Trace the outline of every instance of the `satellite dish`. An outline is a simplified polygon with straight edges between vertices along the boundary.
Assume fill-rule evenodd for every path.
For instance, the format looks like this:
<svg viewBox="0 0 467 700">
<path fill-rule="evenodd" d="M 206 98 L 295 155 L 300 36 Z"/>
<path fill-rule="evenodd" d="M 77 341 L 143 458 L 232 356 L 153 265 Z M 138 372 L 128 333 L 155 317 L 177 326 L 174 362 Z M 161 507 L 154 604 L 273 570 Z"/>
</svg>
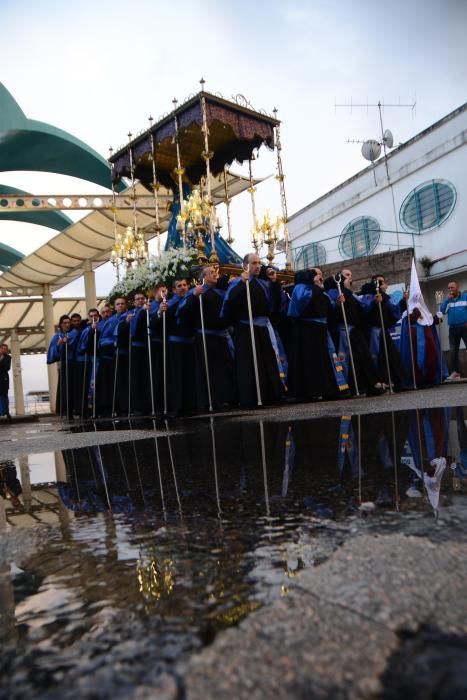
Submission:
<svg viewBox="0 0 467 700">
<path fill-rule="evenodd" d="M 363 143 L 361 151 L 364 158 L 369 161 L 373 162 L 379 158 L 381 151 L 381 146 L 379 142 L 375 140 L 368 140 Z"/>
<path fill-rule="evenodd" d="M 383 136 L 383 140 L 385 144 L 388 148 L 392 148 L 393 146 L 394 141 L 392 132 L 388 129 L 387 128 L 384 132 Z"/>
</svg>

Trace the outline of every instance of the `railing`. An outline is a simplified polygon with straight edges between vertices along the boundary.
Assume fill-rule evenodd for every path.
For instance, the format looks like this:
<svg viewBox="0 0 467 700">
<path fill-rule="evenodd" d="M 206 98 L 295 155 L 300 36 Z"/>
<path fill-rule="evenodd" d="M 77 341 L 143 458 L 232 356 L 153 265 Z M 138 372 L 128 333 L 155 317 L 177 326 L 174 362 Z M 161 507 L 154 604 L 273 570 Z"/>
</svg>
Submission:
<svg viewBox="0 0 467 700">
<path fill-rule="evenodd" d="M 303 245 L 292 248 L 292 261 L 294 270 L 299 270 L 334 262 L 350 258 L 343 258 L 339 247 L 339 243 L 342 233 L 317 241 L 309 241 Z M 386 252 L 392 250 L 397 250 L 403 247 L 409 246 L 415 249 L 420 247 L 421 244 L 415 245 L 415 238 L 419 238 L 418 234 L 414 234 L 403 231 L 386 230 L 382 229 L 380 231 L 381 237 L 375 249 L 370 252 L 364 251 L 361 256 L 357 256 L 352 259 L 356 259 L 380 252 Z M 410 236 L 410 243 L 407 239 L 406 236 Z M 401 241 L 398 237 L 405 237 Z M 387 239 L 391 236 L 391 240 Z"/>
<path fill-rule="evenodd" d="M 25 415 L 47 414 L 50 413 L 50 401 L 43 401 L 38 397 L 25 397 L 24 401 Z M 9 402 L 10 413 L 12 416 L 16 416 L 16 410 L 15 401 L 12 395 Z"/>
</svg>

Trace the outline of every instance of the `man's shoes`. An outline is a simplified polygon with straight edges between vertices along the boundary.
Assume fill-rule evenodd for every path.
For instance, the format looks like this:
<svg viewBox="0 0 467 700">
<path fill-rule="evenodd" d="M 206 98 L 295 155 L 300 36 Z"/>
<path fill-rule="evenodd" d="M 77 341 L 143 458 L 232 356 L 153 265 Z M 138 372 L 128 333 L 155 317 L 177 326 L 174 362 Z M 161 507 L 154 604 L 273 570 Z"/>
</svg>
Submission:
<svg viewBox="0 0 467 700">
<path fill-rule="evenodd" d="M 446 379 L 445 381 L 451 381 L 460 379 L 461 377 L 460 373 L 453 371 Z"/>
</svg>

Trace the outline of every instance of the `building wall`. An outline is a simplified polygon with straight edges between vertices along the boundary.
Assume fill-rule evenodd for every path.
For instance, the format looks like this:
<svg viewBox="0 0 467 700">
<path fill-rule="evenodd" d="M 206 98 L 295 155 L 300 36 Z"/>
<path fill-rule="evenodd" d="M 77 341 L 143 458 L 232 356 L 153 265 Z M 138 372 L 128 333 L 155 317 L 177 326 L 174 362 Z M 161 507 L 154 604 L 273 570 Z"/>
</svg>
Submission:
<svg viewBox="0 0 467 700">
<path fill-rule="evenodd" d="M 374 217 L 381 227 L 380 240 L 373 254 L 380 254 L 401 249 L 414 248 L 416 260 L 428 256 L 434 263 L 429 273 L 417 262 L 417 268 L 426 302 L 434 313 L 437 309 L 434 292 L 441 289 L 447 294 L 447 282 L 454 278 L 463 289 L 467 289 L 467 177 L 467 103 L 406 143 L 391 151 L 387 161 L 390 179 L 388 184 L 385 161 L 381 159 L 373 166 L 368 167 L 290 217 L 289 230 L 294 255 L 304 246 L 312 242 L 321 243 L 326 250 L 326 262 L 331 270 L 344 260 L 339 248 L 339 237 L 346 226 L 353 220 L 363 216 Z M 449 181 L 456 189 L 456 203 L 450 216 L 440 225 L 429 231 L 418 234 L 407 233 L 399 221 L 401 206 L 410 192 L 420 185 L 432 179 Z M 448 349 L 448 322 L 442 324 L 441 334 L 443 349 Z M 406 281 L 405 264 L 399 273 L 394 271 L 393 283 Z M 361 267 L 360 258 L 347 259 L 344 264 L 349 268 Z M 364 264 L 371 270 L 371 260 Z"/>
<path fill-rule="evenodd" d="M 352 178 L 290 217 L 289 230 L 293 250 L 312 242 L 322 242 L 327 252 L 327 263 L 342 259 L 338 245 L 339 236 L 348 223 L 361 216 L 372 216 L 379 222 L 382 231 L 379 243 L 374 252 L 379 253 L 395 249 L 415 246 L 417 258 L 426 256 L 435 260 L 442 258 L 431 270 L 431 276 L 445 273 L 457 268 L 467 268 L 467 247 L 465 243 L 464 223 L 467 219 L 467 182 L 465 176 L 467 153 L 467 105 L 440 122 L 392 152 L 388 159 L 390 185 L 387 180 L 385 162 L 379 160 L 374 169 L 370 166 Z M 445 222 L 431 231 L 415 235 L 405 232 L 399 221 L 400 208 L 408 194 L 417 186 L 433 179 L 447 180 L 453 184 L 457 193 L 457 200 L 453 211 Z M 378 182 L 375 187 L 374 174 Z"/>
</svg>

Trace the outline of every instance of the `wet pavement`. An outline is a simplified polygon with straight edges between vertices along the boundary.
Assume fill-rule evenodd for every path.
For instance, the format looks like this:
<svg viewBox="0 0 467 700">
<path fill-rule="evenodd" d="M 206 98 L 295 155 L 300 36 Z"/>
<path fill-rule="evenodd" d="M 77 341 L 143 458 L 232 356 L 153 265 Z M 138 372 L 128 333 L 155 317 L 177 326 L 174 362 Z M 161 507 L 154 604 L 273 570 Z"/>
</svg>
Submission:
<svg viewBox="0 0 467 700">
<path fill-rule="evenodd" d="M 449 658 L 463 659 L 464 619 L 467 534 L 467 415 L 459 388 L 449 387 L 452 406 L 430 408 L 430 391 L 389 397 L 389 402 L 425 394 L 425 408 L 364 414 L 352 410 L 335 416 L 309 418 L 307 412 L 323 409 L 314 405 L 211 418 L 197 417 L 169 424 L 145 422 L 94 425 L 92 434 L 81 426 L 67 433 L 56 422 L 43 423 L 36 433 L 9 432 L 0 448 L 17 449 L 16 477 L 22 488 L 21 507 L 0 499 L 0 631 L 0 698 L 136 697 L 370 697 L 410 686 L 410 665 L 397 653 L 408 642 L 415 667 L 421 664 L 418 644 L 429 658 L 439 658 L 442 639 L 448 639 Z M 447 457 L 440 469 L 423 473 L 423 460 Z M 364 664 L 370 639 L 373 646 L 372 663 Z M 426 636 L 429 623 L 437 627 Z M 361 402 L 345 402 L 352 409 Z"/>
</svg>

